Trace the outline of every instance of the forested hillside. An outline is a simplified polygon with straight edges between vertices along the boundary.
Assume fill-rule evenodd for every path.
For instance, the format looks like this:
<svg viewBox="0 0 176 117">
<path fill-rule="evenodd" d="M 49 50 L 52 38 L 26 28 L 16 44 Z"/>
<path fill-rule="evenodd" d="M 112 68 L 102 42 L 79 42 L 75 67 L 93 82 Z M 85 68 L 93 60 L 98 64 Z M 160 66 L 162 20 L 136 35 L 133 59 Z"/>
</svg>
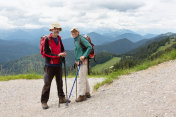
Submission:
<svg viewBox="0 0 176 117">
<path fill-rule="evenodd" d="M 113 68 L 107 70 L 107 69 L 103 71 L 100 73 L 94 72 L 96 71 L 91 71 L 93 75 L 94 74 L 102 74 L 106 73 L 107 74 L 114 71 L 119 70 L 128 69 L 140 64 L 148 61 L 152 61 L 158 58 L 160 58 L 160 56 L 166 55 L 170 52 L 176 50 L 176 34 L 170 34 L 168 35 L 160 36 L 156 38 L 158 40 L 153 41 L 153 40 L 149 42 L 143 46 L 133 50 L 127 53 L 120 55 L 121 58 L 119 62 L 114 64 L 113 67 Z"/>
</svg>

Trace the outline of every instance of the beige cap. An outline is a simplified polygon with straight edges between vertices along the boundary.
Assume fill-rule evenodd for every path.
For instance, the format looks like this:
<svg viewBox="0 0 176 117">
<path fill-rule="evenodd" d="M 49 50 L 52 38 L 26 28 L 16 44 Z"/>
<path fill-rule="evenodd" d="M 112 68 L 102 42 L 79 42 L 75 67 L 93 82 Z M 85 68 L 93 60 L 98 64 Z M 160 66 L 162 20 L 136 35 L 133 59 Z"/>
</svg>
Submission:
<svg viewBox="0 0 176 117">
<path fill-rule="evenodd" d="M 78 28 L 73 28 L 72 27 L 71 32 L 75 31 L 79 32 Z"/>
<path fill-rule="evenodd" d="M 59 30 L 62 31 L 62 29 L 58 23 L 53 23 L 50 28 L 49 31 L 51 31 L 55 28 L 61 29 Z"/>
</svg>

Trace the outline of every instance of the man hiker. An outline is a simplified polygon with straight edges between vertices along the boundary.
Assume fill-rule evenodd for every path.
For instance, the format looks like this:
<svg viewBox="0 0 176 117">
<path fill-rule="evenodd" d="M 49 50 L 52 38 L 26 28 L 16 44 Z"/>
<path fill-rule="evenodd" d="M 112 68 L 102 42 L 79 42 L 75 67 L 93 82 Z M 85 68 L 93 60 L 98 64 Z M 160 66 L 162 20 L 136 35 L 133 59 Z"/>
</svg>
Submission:
<svg viewBox="0 0 176 117">
<path fill-rule="evenodd" d="M 71 32 L 73 39 L 74 37 L 74 54 L 76 62 L 75 62 L 77 66 L 80 64 L 79 61 L 83 61 L 82 62 L 79 72 L 78 89 L 78 93 L 79 97 L 74 101 L 79 102 L 86 100 L 86 98 L 90 98 L 91 97 L 90 92 L 90 88 L 89 83 L 87 79 L 87 73 L 88 69 L 87 65 L 88 63 L 88 59 L 87 59 L 92 48 L 91 44 L 83 37 L 80 34 L 79 30 L 77 28 L 73 28 L 72 30 L 71 28 Z M 86 46 L 86 50 L 83 50 L 83 49 L 80 44 L 80 41 L 84 46 L 85 48 Z"/>
<path fill-rule="evenodd" d="M 44 54 L 45 58 L 44 75 L 44 85 L 42 91 L 41 98 L 42 108 L 44 109 L 48 109 L 48 107 L 47 103 L 49 98 L 51 83 L 53 79 L 54 75 L 56 78 L 56 82 L 58 95 L 59 99 L 59 103 L 65 103 L 66 101 L 65 96 L 63 90 L 62 72 L 62 68 L 61 57 L 66 57 L 66 53 L 64 49 L 64 47 L 62 43 L 61 38 L 59 35 L 59 33 L 62 29 L 58 23 L 54 23 L 50 26 L 52 27 L 48 30 L 52 32 L 45 40 L 44 45 Z"/>
</svg>

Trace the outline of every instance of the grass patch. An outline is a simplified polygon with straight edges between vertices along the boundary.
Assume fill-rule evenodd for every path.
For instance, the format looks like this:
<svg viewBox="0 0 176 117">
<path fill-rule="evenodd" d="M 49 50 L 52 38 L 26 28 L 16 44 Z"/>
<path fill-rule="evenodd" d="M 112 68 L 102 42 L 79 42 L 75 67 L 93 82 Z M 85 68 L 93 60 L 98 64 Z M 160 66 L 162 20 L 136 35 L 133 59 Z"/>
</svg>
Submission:
<svg viewBox="0 0 176 117">
<path fill-rule="evenodd" d="M 128 69 L 120 70 L 116 70 L 118 71 L 113 72 L 110 74 L 104 77 L 106 78 L 103 82 L 99 83 L 98 83 L 94 86 L 94 90 L 98 90 L 97 89 L 105 84 L 107 84 L 112 83 L 114 79 L 118 79 L 120 77 L 118 76 L 125 75 L 130 74 L 130 73 L 142 70 L 144 70 L 152 66 L 157 65 L 159 64 L 167 61 L 176 59 L 176 51 L 174 48 L 173 50 L 160 56 L 160 57 L 152 61 L 146 60 L 148 61 L 145 61 L 142 63 L 132 68 Z"/>
<path fill-rule="evenodd" d="M 23 79 L 39 79 L 43 78 L 43 75 L 37 74 L 33 74 L 35 73 L 31 74 L 24 74 L 12 75 L 0 76 L 0 81 L 6 81 L 10 80 Z"/>
<path fill-rule="evenodd" d="M 96 90 L 101 86 L 106 85 L 104 84 L 109 84 L 113 82 L 113 79 L 111 78 L 106 78 L 105 80 L 100 83 L 98 83 L 95 85 L 94 86 L 94 90 Z"/>
<path fill-rule="evenodd" d="M 43 74 L 38 74 L 32 73 L 34 74 L 25 74 L 11 75 L 4 75 L 0 76 L 0 81 L 7 81 L 11 80 L 24 79 L 42 79 L 43 78 Z M 93 75 L 88 75 L 88 78 L 99 78 L 106 77 L 103 75 L 95 75 L 97 76 Z M 69 75 L 67 76 L 66 77 L 67 78 L 75 78 L 76 75 Z M 63 78 L 65 78 L 65 75 L 63 73 Z"/>
<path fill-rule="evenodd" d="M 175 40 L 176 39 L 170 39 L 169 42 L 168 42 L 163 46 L 159 47 L 157 51 L 150 56 L 153 56 L 159 52 L 163 51 L 170 47 L 174 44 L 176 43 Z"/>
<path fill-rule="evenodd" d="M 102 64 L 99 64 L 94 67 L 91 68 L 91 71 L 98 73 L 100 73 L 104 71 L 106 69 L 112 66 L 120 61 L 120 57 L 113 57 L 112 59 Z"/>
</svg>

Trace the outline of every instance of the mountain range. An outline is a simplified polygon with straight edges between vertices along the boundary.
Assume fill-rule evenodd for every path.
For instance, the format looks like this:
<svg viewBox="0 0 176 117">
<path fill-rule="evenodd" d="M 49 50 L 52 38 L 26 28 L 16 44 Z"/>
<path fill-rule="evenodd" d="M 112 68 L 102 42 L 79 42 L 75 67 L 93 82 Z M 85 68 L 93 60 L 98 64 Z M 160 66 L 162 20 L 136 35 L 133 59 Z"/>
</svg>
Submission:
<svg viewBox="0 0 176 117">
<path fill-rule="evenodd" d="M 151 54 L 154 53 L 155 53 L 156 49 L 164 45 L 171 39 L 176 38 L 176 34 L 172 33 L 165 33 L 167 34 L 158 35 L 157 37 L 149 39 L 150 40 L 143 40 L 136 43 L 134 43 L 130 41 L 127 39 L 116 40 L 116 41 L 103 46 L 101 48 L 103 51 L 98 52 L 96 55 L 96 61 L 95 63 L 92 59 L 91 62 L 90 61 L 92 67 L 98 64 L 101 64 L 113 58 L 113 57 L 117 57 L 130 56 L 134 53 L 136 53 L 133 55 L 138 55 L 138 56 Z M 41 56 L 40 54 L 32 54 L 34 55 L 30 55 L 23 57 L 19 58 L 21 59 L 11 61 L 9 62 L 0 64 L 0 74 L 6 75 L 9 74 L 13 74 L 32 73 L 43 73 L 44 60 Z M 73 50 L 66 51 L 67 55 L 66 60 L 67 70 L 69 73 L 74 70 L 73 69 L 71 66 L 74 64 L 74 55 Z M 120 55 L 116 55 L 120 53 L 119 52 L 123 53 L 125 54 Z M 119 51 L 117 54 L 111 54 L 113 53 L 117 53 L 115 52 Z M 132 50 L 128 51 L 127 49 L 129 48 Z M 126 46 L 128 48 L 122 48 Z M 124 50 L 124 52 L 119 50 Z M 137 47 L 134 49 L 132 48 Z M 138 45 L 138 47 L 135 46 Z"/>
<path fill-rule="evenodd" d="M 113 36 L 115 35 L 105 35 L 104 33 L 104 35 L 94 32 L 89 33 L 87 34 L 89 35 L 91 39 L 93 44 L 97 46 L 106 44 L 112 42 L 123 39 L 125 38 L 134 43 L 135 43 L 142 40 L 149 39 L 157 35 L 152 34 L 150 34 L 143 36 L 138 34 L 132 33 L 126 33 L 119 35 L 115 37 Z M 74 43 L 73 38 L 68 38 L 63 40 L 64 45 L 67 50 L 73 50 L 74 46 Z"/>
<path fill-rule="evenodd" d="M 122 54 L 126 53 L 130 51 L 134 51 L 132 50 L 136 49 L 141 46 L 149 44 L 153 42 L 156 42 L 162 40 L 166 38 L 174 38 L 176 35 L 175 33 L 173 33 L 169 32 L 169 33 L 162 34 L 155 37 L 149 38 L 150 39 L 145 39 L 135 42 L 133 42 L 125 38 L 123 39 L 118 40 L 105 44 L 98 46 L 95 47 L 96 54 L 97 53 L 104 52 L 108 52 L 119 55 Z"/>
<path fill-rule="evenodd" d="M 122 54 L 138 47 L 145 43 L 149 40 L 152 40 L 156 38 L 144 39 L 142 39 L 142 37 L 136 34 L 133 34 L 134 35 L 133 39 L 136 35 L 136 37 L 141 37 L 141 40 L 140 40 L 136 42 L 130 41 L 130 39 L 126 38 L 120 39 L 118 38 L 116 39 L 112 37 L 104 36 L 95 32 L 88 33 L 92 40 L 92 41 L 95 45 L 95 49 L 96 53 L 105 52 L 110 52 L 116 54 Z M 26 42 L 19 39 L 15 39 L 13 40 L 1 40 L 0 47 L 0 55 L 1 55 L 0 59 L 0 63 L 3 62 L 8 62 L 12 60 L 16 60 L 23 56 L 39 53 L 40 39 L 33 41 Z M 74 42 L 72 38 L 67 38 L 69 39 L 63 39 L 63 42 L 66 50 L 73 50 L 74 46 Z M 162 34 L 157 37 L 161 38 L 168 35 L 169 34 Z M 121 37 L 131 35 L 133 35 L 128 33 L 127 34 L 123 34 L 119 36 Z M 27 38 L 26 40 L 28 40 Z M 132 38 L 131 39 L 132 41 Z"/>
<path fill-rule="evenodd" d="M 39 46 L 40 38 L 41 36 L 45 35 L 49 35 L 50 32 L 49 32 L 48 28 L 42 28 L 40 29 L 14 29 L 4 30 L 0 29 L 0 39 L 6 40 L 10 40 L 24 42 L 32 45 Z M 86 33 L 87 34 L 90 36 L 93 41 L 94 44 L 96 45 L 100 45 L 105 43 L 114 41 L 120 39 L 126 38 L 133 42 L 135 42 L 144 39 L 150 38 L 155 36 L 157 35 L 152 34 L 148 34 L 143 36 L 132 31 L 123 29 L 124 30 L 109 31 L 108 33 L 107 31 L 103 33 L 100 31 L 98 31 L 102 33 L 92 32 L 85 32 L 87 31 L 81 32 L 82 35 Z M 70 32 L 68 28 L 64 28 L 60 33 L 61 36 L 63 41 L 68 42 L 68 46 L 67 43 L 65 43 L 69 50 L 73 48 L 69 48 L 70 42 L 73 43 L 73 40 L 71 36 Z"/>
</svg>

